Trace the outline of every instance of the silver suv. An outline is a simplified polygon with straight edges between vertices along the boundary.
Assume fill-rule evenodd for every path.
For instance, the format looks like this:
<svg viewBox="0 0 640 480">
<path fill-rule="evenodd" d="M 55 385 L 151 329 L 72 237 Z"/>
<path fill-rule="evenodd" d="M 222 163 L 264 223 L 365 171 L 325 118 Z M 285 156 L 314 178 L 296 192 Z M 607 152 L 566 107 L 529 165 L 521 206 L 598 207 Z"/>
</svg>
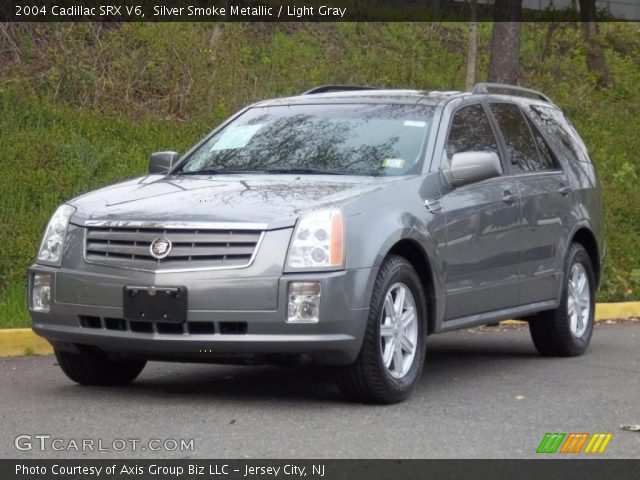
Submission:
<svg viewBox="0 0 640 480">
<path fill-rule="evenodd" d="M 52 343 L 62 370 L 75 382 L 92 385 L 117 385 L 134 381 L 148 360 L 254 364 L 296 362 L 302 357 L 336 368 L 336 378 L 346 396 L 363 402 L 388 403 L 405 400 L 420 377 L 428 335 L 515 318 L 527 320 L 536 349 L 543 355 L 572 356 L 585 352 L 593 331 L 595 293 L 601 274 L 604 249 L 600 190 L 594 167 L 578 134 L 557 106 L 540 92 L 505 85 L 479 84 L 470 92 L 433 92 L 333 86 L 316 88 L 301 95 L 259 102 L 231 117 L 184 155 L 164 151 L 151 155 L 148 175 L 87 193 L 60 206 L 50 220 L 29 277 L 30 307 L 34 330 Z"/>
</svg>

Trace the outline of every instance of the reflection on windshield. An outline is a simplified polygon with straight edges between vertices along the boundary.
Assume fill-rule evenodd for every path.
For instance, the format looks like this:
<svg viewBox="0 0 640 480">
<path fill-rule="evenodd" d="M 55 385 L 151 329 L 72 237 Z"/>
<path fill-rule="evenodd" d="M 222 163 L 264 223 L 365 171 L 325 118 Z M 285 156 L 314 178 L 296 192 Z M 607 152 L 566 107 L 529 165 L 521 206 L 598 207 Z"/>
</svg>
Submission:
<svg viewBox="0 0 640 480">
<path fill-rule="evenodd" d="M 400 104 L 384 105 L 373 104 L 359 105 L 302 105 L 253 108 L 211 137 L 194 152 L 179 169 L 178 173 L 195 173 L 200 172 L 219 173 L 245 171 L 273 171 L 278 174 L 293 171 L 308 173 L 344 173 L 360 175 L 402 175 L 419 172 L 421 167 L 421 150 L 431 123 L 433 107 Z"/>
</svg>

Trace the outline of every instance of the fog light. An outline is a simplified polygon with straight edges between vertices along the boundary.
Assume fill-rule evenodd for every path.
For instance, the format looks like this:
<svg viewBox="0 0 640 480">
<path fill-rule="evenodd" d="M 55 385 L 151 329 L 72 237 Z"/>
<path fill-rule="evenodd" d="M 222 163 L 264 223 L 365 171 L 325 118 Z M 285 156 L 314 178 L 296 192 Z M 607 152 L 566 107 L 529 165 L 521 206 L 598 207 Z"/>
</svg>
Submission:
<svg viewBox="0 0 640 480">
<path fill-rule="evenodd" d="M 320 282 L 290 282 L 288 286 L 288 317 L 287 322 L 296 323 L 317 323 L 319 320 L 320 298 L 321 294 L 321 286 Z"/>
<path fill-rule="evenodd" d="M 33 311 L 47 313 L 50 311 L 52 275 L 48 273 L 36 273 L 33 277 L 31 297 L 31 308 Z"/>
</svg>

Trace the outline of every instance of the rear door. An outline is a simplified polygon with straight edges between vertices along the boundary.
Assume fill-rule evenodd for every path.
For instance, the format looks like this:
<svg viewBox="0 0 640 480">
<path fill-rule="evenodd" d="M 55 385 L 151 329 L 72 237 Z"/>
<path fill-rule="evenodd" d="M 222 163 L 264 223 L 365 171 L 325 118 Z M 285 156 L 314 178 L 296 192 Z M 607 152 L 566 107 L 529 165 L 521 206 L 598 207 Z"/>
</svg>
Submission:
<svg viewBox="0 0 640 480">
<path fill-rule="evenodd" d="M 440 200 L 441 214 L 445 216 L 446 231 L 445 240 L 441 247 L 445 270 L 446 304 L 445 320 L 457 319 L 517 305 L 519 297 L 518 275 L 519 271 L 520 217 L 520 204 L 515 179 L 508 176 L 500 176 L 455 188 L 445 184 Z M 447 170 L 449 160 L 454 153 L 466 152 L 491 151 L 501 155 L 496 136 L 482 103 L 466 104 L 453 112 L 440 168 Z"/>
<path fill-rule="evenodd" d="M 521 197 L 522 221 L 520 272 L 521 289 L 520 294 L 520 304 L 524 305 L 556 298 L 558 294 L 558 286 L 562 272 L 556 269 L 563 263 L 557 259 L 563 254 L 565 247 L 564 241 L 567 237 L 566 226 L 570 224 L 569 219 L 571 211 L 573 193 L 565 173 L 538 129 L 517 104 L 492 101 L 489 107 L 502 133 L 511 172 Z"/>
</svg>

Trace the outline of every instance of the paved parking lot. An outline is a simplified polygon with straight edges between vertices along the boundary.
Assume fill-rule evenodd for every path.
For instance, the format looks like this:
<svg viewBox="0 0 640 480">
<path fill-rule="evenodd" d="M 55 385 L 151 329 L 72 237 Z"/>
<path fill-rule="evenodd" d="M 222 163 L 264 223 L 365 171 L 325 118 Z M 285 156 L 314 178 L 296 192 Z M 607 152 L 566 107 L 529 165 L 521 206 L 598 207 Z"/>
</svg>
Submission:
<svg viewBox="0 0 640 480">
<path fill-rule="evenodd" d="M 567 359 L 545 359 L 536 354 L 526 328 L 486 328 L 435 336 L 429 338 L 427 363 L 422 380 L 410 400 L 402 404 L 381 407 L 346 403 L 332 382 L 329 370 L 301 366 L 296 368 L 219 366 L 163 363 L 150 363 L 134 385 L 124 388 L 93 388 L 78 386 L 66 379 L 51 356 L 0 359 L 0 458 L 84 457 L 91 458 L 127 457 L 176 458 L 369 458 L 532 457 L 545 432 L 610 432 L 614 435 L 603 457 L 640 458 L 640 432 L 620 431 L 620 424 L 640 424 L 640 323 L 633 324 L 597 325 L 591 349 L 583 357 Z M 101 439 L 104 446 L 112 446 L 114 439 L 140 439 L 142 446 L 149 439 L 194 439 L 194 451 L 152 452 L 127 450 L 123 452 L 18 451 L 13 442 L 19 434 L 46 434 L 63 439 L 65 449 L 71 439 Z"/>
</svg>

